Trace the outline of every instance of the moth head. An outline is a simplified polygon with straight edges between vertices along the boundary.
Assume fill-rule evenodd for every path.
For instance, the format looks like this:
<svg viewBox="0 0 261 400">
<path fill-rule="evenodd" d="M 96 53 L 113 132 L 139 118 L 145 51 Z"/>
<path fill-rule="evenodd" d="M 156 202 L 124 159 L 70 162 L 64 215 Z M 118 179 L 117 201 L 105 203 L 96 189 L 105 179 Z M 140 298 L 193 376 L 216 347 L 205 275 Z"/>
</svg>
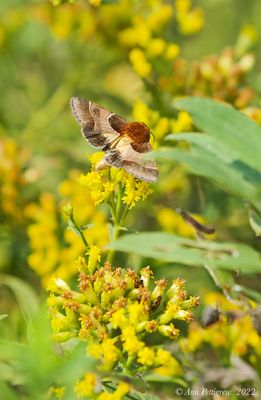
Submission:
<svg viewBox="0 0 261 400">
<path fill-rule="evenodd" d="M 131 140 L 132 142 L 137 144 L 148 143 L 150 139 L 150 130 L 148 126 L 144 123 L 140 122 L 132 122 L 124 125 L 121 129 L 120 134 L 128 136 Z"/>
</svg>

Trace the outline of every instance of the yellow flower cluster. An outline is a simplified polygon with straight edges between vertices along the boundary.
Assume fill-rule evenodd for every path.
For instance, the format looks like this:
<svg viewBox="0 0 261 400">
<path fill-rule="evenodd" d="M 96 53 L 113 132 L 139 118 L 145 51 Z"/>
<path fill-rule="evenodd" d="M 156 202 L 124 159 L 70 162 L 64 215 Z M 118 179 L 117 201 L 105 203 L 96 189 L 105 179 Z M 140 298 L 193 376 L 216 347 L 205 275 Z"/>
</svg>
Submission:
<svg viewBox="0 0 261 400">
<path fill-rule="evenodd" d="M 205 345 L 209 345 L 213 348 L 218 348 L 220 352 L 223 351 L 232 355 L 244 356 L 249 359 L 249 362 L 255 364 L 260 363 L 261 353 L 261 338 L 255 329 L 249 312 L 241 307 L 231 303 L 222 294 L 216 293 L 207 293 L 205 297 L 205 304 L 215 309 L 217 307 L 221 314 L 219 319 L 216 323 L 212 324 L 207 328 L 202 328 L 197 322 L 193 322 L 189 327 L 189 333 L 187 338 L 180 338 L 180 346 L 185 353 L 192 352 L 201 351 Z"/>
<path fill-rule="evenodd" d="M 204 24 L 204 14 L 202 9 L 198 7 L 191 10 L 191 0 L 175 0 L 176 15 L 176 19 L 178 24 L 179 31 L 184 35 L 189 35 L 194 34 L 201 30 Z"/>
<path fill-rule="evenodd" d="M 104 391 L 99 390 L 97 386 L 98 381 L 96 375 L 89 372 L 84 375 L 82 379 L 77 381 L 74 389 L 77 397 L 84 398 L 90 398 L 94 400 L 119 400 L 123 399 L 124 395 L 130 391 L 130 385 L 124 382 L 119 383 L 115 390 L 111 393 Z"/>
<path fill-rule="evenodd" d="M 245 54 L 238 57 L 236 50 L 232 48 L 228 48 L 222 51 L 220 55 L 213 55 L 202 60 L 202 61 L 192 64 L 185 60 L 180 58 L 174 61 L 173 66 L 173 72 L 172 76 L 161 76 L 159 83 L 161 89 L 168 92 L 177 97 L 187 95 L 207 96 L 226 101 L 233 104 L 237 108 L 242 109 L 248 106 L 251 102 L 255 95 L 253 90 L 245 84 L 246 75 L 251 71 L 254 65 L 254 56 L 251 54 Z"/>
<path fill-rule="evenodd" d="M 83 253 L 85 246 L 79 239 L 72 230 L 66 230 L 62 236 L 59 233 L 61 224 L 64 222 L 64 207 L 69 201 L 74 209 L 74 216 L 80 226 L 87 224 L 85 232 L 85 236 L 88 243 L 91 247 L 97 245 L 102 248 L 108 241 L 108 232 L 106 219 L 106 215 L 100 210 L 96 209 L 90 194 L 79 184 L 78 180 L 80 173 L 77 171 L 71 171 L 68 178 L 60 184 L 59 190 L 62 200 L 56 200 L 54 195 L 48 193 L 42 194 L 38 203 L 33 203 L 28 205 L 25 210 L 26 216 L 33 221 L 28 227 L 28 233 L 30 240 L 31 253 L 28 258 L 28 263 L 42 279 L 44 286 L 54 273 L 66 281 L 77 272 L 77 263 L 74 261 Z"/>
<path fill-rule="evenodd" d="M 144 268 L 138 273 L 131 269 L 114 268 L 107 262 L 101 268 L 97 263 L 95 273 L 91 272 L 88 266 L 89 261 L 82 260 L 81 271 L 79 277 L 79 291 L 73 290 L 60 279 L 53 279 L 49 287 L 50 291 L 49 304 L 54 338 L 59 341 L 64 341 L 74 337 L 88 340 L 88 354 L 99 360 L 100 368 L 110 372 L 119 361 L 129 371 L 133 369 L 137 372 L 152 370 L 156 373 L 173 376 L 181 373 L 180 365 L 170 352 L 159 347 L 147 345 L 150 335 L 156 332 L 172 340 L 178 338 L 180 332 L 174 325 L 175 320 L 190 322 L 193 318 L 192 309 L 199 304 L 198 298 L 192 297 L 188 298 L 184 286 L 185 282 L 179 278 L 174 280 L 169 287 L 164 279 L 153 283 L 152 272 L 149 267 Z"/>
<path fill-rule="evenodd" d="M 75 392 L 78 396 L 83 397 L 90 397 L 94 392 L 95 388 L 97 384 L 97 379 L 95 374 L 88 372 L 90 373 L 86 373 L 82 379 L 77 381 L 75 385 Z"/>
<path fill-rule="evenodd" d="M 65 391 L 65 387 L 56 387 L 52 386 L 49 391 L 50 396 L 54 395 L 56 399 L 62 399 L 64 397 Z"/>
<path fill-rule="evenodd" d="M 82 174 L 79 179 L 80 185 L 88 190 L 95 205 L 97 205 L 107 200 L 109 204 L 114 202 L 116 193 L 120 191 L 121 201 L 126 204 L 129 209 L 133 207 L 140 200 L 144 200 L 148 195 L 152 193 L 152 190 L 147 182 L 142 181 L 135 178 L 122 169 L 111 167 L 105 168 L 99 171 L 95 170 L 95 167 L 99 161 L 103 158 L 104 154 L 100 152 L 93 154 L 90 158 L 92 165 L 92 171 L 84 175 Z"/>
<path fill-rule="evenodd" d="M 159 57 L 165 62 L 173 60 L 179 53 L 179 46 L 175 43 L 164 40 L 160 33 L 171 20 L 173 16 L 173 8 L 170 4 L 166 4 L 161 1 L 155 0 L 153 1 L 147 1 L 146 6 L 142 7 L 138 10 L 137 14 L 132 17 L 131 26 L 120 31 L 118 35 L 120 44 L 130 48 L 129 59 L 136 73 L 143 78 L 150 76 L 153 66 Z"/>
<path fill-rule="evenodd" d="M 28 169 L 24 171 L 28 155 L 23 149 L 19 149 L 16 143 L 13 139 L 5 138 L 1 138 L 0 141 L 0 213 L 4 215 L 1 219 L 7 218 L 12 219 L 17 223 L 22 222 L 24 217 L 22 212 L 23 200 L 21 193 L 23 187 L 29 183 L 30 174 Z"/>
<path fill-rule="evenodd" d="M 55 6 L 57 6 L 65 3 L 72 4 L 73 4 L 77 1 L 75 0 L 48 0 Z M 103 0 L 88 0 L 89 4 L 92 6 L 97 7 L 101 5 Z"/>
</svg>

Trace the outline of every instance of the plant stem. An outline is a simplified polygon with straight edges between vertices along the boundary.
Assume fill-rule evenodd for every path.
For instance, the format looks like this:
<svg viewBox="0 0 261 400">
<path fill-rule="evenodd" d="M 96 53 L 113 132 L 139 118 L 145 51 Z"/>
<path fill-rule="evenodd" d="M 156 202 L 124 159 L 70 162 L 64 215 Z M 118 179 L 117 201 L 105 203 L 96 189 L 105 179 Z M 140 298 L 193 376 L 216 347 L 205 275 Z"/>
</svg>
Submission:
<svg viewBox="0 0 261 400">
<path fill-rule="evenodd" d="M 74 219 L 73 213 L 70 218 L 71 220 L 71 221 L 82 240 L 86 248 L 90 247 L 89 246 L 87 241 L 81 229 L 76 223 Z"/>
<path fill-rule="evenodd" d="M 122 199 L 121 201 L 122 195 L 122 186 L 120 185 L 118 190 L 117 197 L 112 203 L 110 207 L 111 214 L 113 221 L 113 229 L 112 242 L 116 241 L 119 236 L 120 231 L 122 227 L 127 214 L 128 209 L 128 207 L 126 212 L 126 207 L 123 212 L 122 214 Z M 115 251 L 113 248 L 109 253 L 107 259 L 107 261 L 112 262 L 114 257 Z"/>
</svg>

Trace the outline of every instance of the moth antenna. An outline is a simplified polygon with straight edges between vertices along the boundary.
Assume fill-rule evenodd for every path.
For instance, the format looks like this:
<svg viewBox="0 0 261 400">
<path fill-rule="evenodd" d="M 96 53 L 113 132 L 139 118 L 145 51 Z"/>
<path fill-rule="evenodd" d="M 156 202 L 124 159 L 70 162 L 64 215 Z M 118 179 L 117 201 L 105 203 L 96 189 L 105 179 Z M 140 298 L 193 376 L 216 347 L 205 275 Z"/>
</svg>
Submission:
<svg viewBox="0 0 261 400">
<path fill-rule="evenodd" d="M 155 135 L 151 130 L 150 132 L 153 137 L 153 142 L 155 142 Z"/>
</svg>

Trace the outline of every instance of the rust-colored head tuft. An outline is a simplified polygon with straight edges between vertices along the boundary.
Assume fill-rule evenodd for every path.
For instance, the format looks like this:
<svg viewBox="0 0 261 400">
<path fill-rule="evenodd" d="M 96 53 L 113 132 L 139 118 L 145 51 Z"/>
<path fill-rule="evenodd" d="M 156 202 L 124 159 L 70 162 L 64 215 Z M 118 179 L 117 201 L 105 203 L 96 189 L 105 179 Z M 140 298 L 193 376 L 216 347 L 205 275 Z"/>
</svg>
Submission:
<svg viewBox="0 0 261 400">
<path fill-rule="evenodd" d="M 150 130 L 146 124 L 141 122 L 130 122 L 132 123 L 128 123 L 123 126 L 120 132 L 121 135 L 125 135 L 129 137 L 132 141 L 133 142 L 139 144 L 144 143 L 148 143 L 150 139 Z"/>
</svg>

